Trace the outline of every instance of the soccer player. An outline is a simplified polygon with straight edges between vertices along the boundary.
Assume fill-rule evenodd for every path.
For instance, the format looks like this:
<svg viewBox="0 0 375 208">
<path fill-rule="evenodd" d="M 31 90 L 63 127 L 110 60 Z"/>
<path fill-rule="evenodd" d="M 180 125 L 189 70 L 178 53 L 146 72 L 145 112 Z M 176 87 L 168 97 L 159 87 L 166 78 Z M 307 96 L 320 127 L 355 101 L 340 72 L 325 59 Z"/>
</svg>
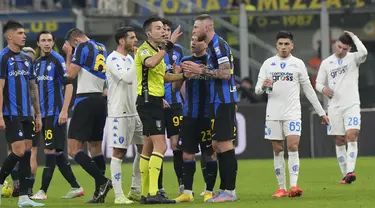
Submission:
<svg viewBox="0 0 375 208">
<path fill-rule="evenodd" d="M 40 97 L 40 102 L 42 118 L 44 138 L 45 148 L 44 146 L 45 160 L 45 165 L 42 176 L 42 184 L 40 190 L 33 196 L 30 198 L 38 200 L 47 200 L 47 192 L 54 173 L 55 167 L 57 165 L 60 171 L 72 188 L 64 198 L 73 198 L 83 196 L 84 192 L 82 187 L 77 182 L 72 170 L 69 162 L 65 157 L 64 152 L 66 141 L 66 123 L 68 115 L 68 110 L 72 95 L 73 89 L 72 83 L 63 75 L 66 73 L 64 58 L 52 49 L 56 41 L 50 31 L 41 31 L 37 38 L 37 44 L 41 51 L 42 56 L 35 61 L 34 66 Z M 65 87 L 65 94 L 63 95 L 64 89 Z"/>
<path fill-rule="evenodd" d="M 63 49 L 66 54 L 67 78 L 72 79 L 78 76 L 77 83 L 77 92 L 75 101 L 73 114 L 69 125 L 68 136 L 68 143 L 69 155 L 74 158 L 77 163 L 88 173 L 95 179 L 95 191 L 92 198 L 85 203 L 103 203 L 108 192 L 112 187 L 112 182 L 104 176 L 106 166 L 104 157 L 101 146 L 103 138 L 103 130 L 105 125 L 107 110 L 107 106 L 106 101 L 103 96 L 103 92 L 106 78 L 105 72 L 107 67 L 105 63 L 107 56 L 107 52 L 104 45 L 88 38 L 84 32 L 77 28 L 74 28 L 68 31 Z M 86 142 L 88 141 L 91 157 L 86 154 L 83 149 Z M 72 47 L 75 47 L 74 54 L 72 54 Z"/>
<path fill-rule="evenodd" d="M 31 182 L 29 179 L 31 170 L 30 163 L 32 140 L 35 135 L 34 129 L 39 132 L 42 127 L 41 116 L 39 102 L 38 88 L 35 79 L 35 74 L 33 70 L 31 58 L 20 50 L 24 45 L 26 40 L 25 29 L 21 23 L 13 21 L 9 21 L 4 25 L 3 32 L 8 44 L 0 53 L 0 114 L 0 129 L 5 129 L 6 138 L 11 145 L 12 152 L 5 160 L 0 171 L 0 189 L 6 177 L 10 174 L 17 162 L 19 162 L 19 169 L 20 191 L 18 203 L 18 207 L 40 207 L 45 205 L 32 201 L 28 196 L 28 190 Z M 35 112 L 35 121 L 33 121 L 32 105 L 34 106 Z"/>
<path fill-rule="evenodd" d="M 301 118 L 300 93 L 300 87 L 302 87 L 304 93 L 321 119 L 323 124 L 328 124 L 329 121 L 311 85 L 305 64 L 302 60 L 295 57 L 291 54 L 293 47 L 293 35 L 287 31 L 279 31 L 276 36 L 276 46 L 278 51 L 277 55 L 267 59 L 263 64 L 258 75 L 258 81 L 255 88 L 255 92 L 258 96 L 266 91 L 268 94 L 268 100 L 266 112 L 265 133 L 265 139 L 271 140 L 274 153 L 274 168 L 279 187 L 276 193 L 272 195 L 275 198 L 288 196 L 286 185 L 284 151 L 284 137 L 287 141 L 290 185 L 289 197 L 297 197 L 301 196 L 303 192 L 297 185 L 300 163 L 298 149 L 302 129 Z"/>
<path fill-rule="evenodd" d="M 339 166 L 344 177 L 340 183 L 343 184 L 350 184 L 357 179 L 354 172 L 358 150 L 358 146 L 357 141 L 360 130 L 361 121 L 359 92 L 358 87 L 359 67 L 361 63 L 365 62 L 367 55 L 367 50 L 358 37 L 351 32 L 345 31 L 335 43 L 335 53 L 322 61 L 316 81 L 316 89 L 329 98 L 328 107 L 328 115 L 331 122 L 327 129 L 329 135 L 335 136 L 336 142 L 336 153 L 338 160 Z M 350 52 L 353 42 L 358 52 Z"/>
<path fill-rule="evenodd" d="M 182 152 L 177 148 L 178 138 L 179 140 L 180 125 L 182 117 L 182 103 L 179 90 L 173 90 L 172 83 L 168 82 L 164 84 L 165 88 L 165 99 L 170 107 L 165 108 L 165 123 L 167 134 L 167 136 L 170 140 L 171 148 L 173 152 L 173 160 L 174 168 L 177 179 L 179 186 L 179 195 L 181 194 L 184 188 L 182 181 L 182 166 L 183 162 L 182 157 Z M 164 57 L 164 61 L 167 67 L 165 72 L 172 73 L 174 72 L 172 70 L 175 63 L 178 67 L 183 56 L 183 50 L 181 46 L 175 43 L 173 50 L 169 51 Z M 165 40 L 168 41 L 171 37 L 171 30 L 172 22 L 166 19 L 162 19 L 163 24 L 166 31 Z M 164 191 L 162 183 L 163 174 L 162 167 L 161 172 L 159 179 L 159 190 L 163 195 Z"/>
<path fill-rule="evenodd" d="M 106 74 L 108 81 L 108 103 L 109 135 L 112 139 L 110 144 L 113 148 L 113 152 L 110 166 L 115 196 L 114 204 L 130 204 L 134 203 L 125 196 L 122 189 L 122 174 L 121 167 L 123 158 L 126 154 L 128 147 L 133 144 L 137 144 L 137 150 L 141 152 L 143 143 L 142 124 L 136 109 L 136 97 L 137 81 L 134 61 L 129 52 L 135 52 L 137 40 L 135 30 L 131 27 L 122 27 L 117 30 L 115 37 L 115 40 L 118 45 L 117 49 L 109 55 L 106 62 L 107 66 Z M 132 187 L 137 186 L 134 183 Z"/>
<path fill-rule="evenodd" d="M 137 110 L 143 125 L 144 144 L 141 157 L 140 164 L 141 179 L 142 183 L 141 189 L 142 193 L 141 199 L 141 203 L 147 203 L 151 204 L 160 203 L 175 203 L 175 201 L 162 196 L 158 190 L 158 179 L 164 155 L 167 148 L 165 138 L 165 119 L 163 106 L 164 88 L 164 81 L 168 82 L 182 80 L 185 76 L 181 73 L 179 74 L 165 73 L 166 67 L 164 60 L 165 55 L 174 49 L 174 44 L 182 33 L 180 31 L 180 26 L 172 33 L 169 41 L 165 41 L 164 37 L 165 35 L 164 26 L 160 18 L 153 17 L 146 20 L 142 26 L 147 36 L 147 40 L 138 48 L 135 56 L 135 60 L 138 83 L 137 92 Z M 159 49 L 160 44 L 164 45 Z"/>
<path fill-rule="evenodd" d="M 193 181 L 196 168 L 195 153 L 199 152 L 198 146 L 200 146 L 200 150 L 207 163 L 207 177 L 205 178 L 206 188 L 204 195 L 204 201 L 207 201 L 213 197 L 213 189 L 215 184 L 217 173 L 217 163 L 211 142 L 211 137 L 210 120 L 208 119 L 209 89 L 209 83 L 204 75 L 193 77 L 185 81 L 185 103 L 183 107 L 183 119 L 181 129 L 181 139 L 179 143 L 179 147 L 183 152 L 184 165 L 183 166 L 183 175 L 184 189 L 183 194 L 176 198 L 176 202 L 192 202 L 194 199 L 192 192 L 193 188 Z M 192 36 L 190 44 L 193 55 L 184 57 L 180 62 L 188 61 L 192 61 L 198 64 L 207 65 L 207 57 L 206 52 L 207 44 L 204 40 L 198 41 L 197 36 Z"/>
<path fill-rule="evenodd" d="M 237 201 L 235 190 L 236 179 L 238 166 L 235 154 L 233 142 L 235 138 L 236 128 L 236 104 L 238 100 L 233 72 L 233 57 L 229 46 L 222 38 L 215 33 L 214 28 L 214 20 L 208 15 L 199 15 L 195 20 L 193 31 L 193 35 L 197 36 L 198 41 L 204 40 L 208 45 L 207 51 L 208 55 L 208 61 L 206 65 L 195 63 L 191 61 L 185 61 L 182 65 L 182 70 L 203 75 L 210 77 L 210 99 L 209 114 L 212 132 L 212 144 L 217 156 L 219 163 L 219 169 L 221 181 L 219 193 L 215 198 L 208 200 L 208 202 L 216 202 Z"/>
</svg>

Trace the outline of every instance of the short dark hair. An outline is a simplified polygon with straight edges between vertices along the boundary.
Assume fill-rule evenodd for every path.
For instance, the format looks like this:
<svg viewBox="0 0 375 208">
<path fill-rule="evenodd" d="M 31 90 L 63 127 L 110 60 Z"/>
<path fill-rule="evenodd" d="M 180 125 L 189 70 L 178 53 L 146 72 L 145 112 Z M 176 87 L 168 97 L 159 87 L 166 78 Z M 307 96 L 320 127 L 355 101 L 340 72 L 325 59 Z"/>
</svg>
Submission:
<svg viewBox="0 0 375 208">
<path fill-rule="evenodd" d="M 115 36 L 115 40 L 118 45 L 119 43 L 119 41 L 120 39 L 125 37 L 125 39 L 128 35 L 128 32 L 135 32 L 135 29 L 132 27 L 127 26 L 125 27 L 121 27 L 118 29 L 117 30 Z"/>
<path fill-rule="evenodd" d="M 163 25 L 169 25 L 167 26 L 172 27 L 172 22 L 169 20 L 165 18 L 163 18 L 162 21 Z"/>
<path fill-rule="evenodd" d="M 4 35 L 8 30 L 16 30 L 20 28 L 24 28 L 24 26 L 20 23 L 16 21 L 12 20 L 10 20 L 4 25 L 3 30 Z"/>
<path fill-rule="evenodd" d="M 206 14 L 202 14 L 194 18 L 194 20 L 207 20 L 205 19 L 213 20 L 213 19 L 210 15 Z"/>
<path fill-rule="evenodd" d="M 52 37 L 53 41 L 55 41 L 55 37 L 54 36 L 50 31 L 44 30 L 40 32 L 37 37 L 37 42 L 41 41 L 40 40 L 40 36 L 43 34 L 50 34 Z"/>
<path fill-rule="evenodd" d="M 67 33 L 65 37 L 65 40 L 69 40 L 73 37 L 79 37 L 87 35 L 81 30 L 77 28 L 73 28 L 71 29 L 67 32 Z"/>
<path fill-rule="evenodd" d="M 153 22 L 162 21 L 162 19 L 158 17 L 151 17 L 149 18 L 144 22 L 143 27 L 144 31 L 146 31 L 150 30 L 150 27 Z"/>
<path fill-rule="evenodd" d="M 291 32 L 284 30 L 280 31 L 279 31 L 276 36 L 276 40 L 278 40 L 282 38 L 287 39 L 293 40 L 293 34 Z"/>
<path fill-rule="evenodd" d="M 341 43 L 351 46 L 353 46 L 354 43 L 352 39 L 349 35 L 345 33 L 346 34 L 342 34 L 338 39 Z"/>
</svg>

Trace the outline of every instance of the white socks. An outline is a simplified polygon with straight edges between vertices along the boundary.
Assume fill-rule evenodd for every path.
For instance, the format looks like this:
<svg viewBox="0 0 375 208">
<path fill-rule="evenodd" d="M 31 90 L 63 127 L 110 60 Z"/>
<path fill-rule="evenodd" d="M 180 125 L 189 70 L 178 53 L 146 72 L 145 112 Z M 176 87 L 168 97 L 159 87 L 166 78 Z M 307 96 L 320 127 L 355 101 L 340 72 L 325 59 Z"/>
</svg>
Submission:
<svg viewBox="0 0 375 208">
<path fill-rule="evenodd" d="M 137 151 L 133 162 L 132 179 L 132 183 L 131 188 L 135 188 L 140 191 L 141 187 L 141 180 L 139 164 L 140 160 L 140 155 Z"/>
<path fill-rule="evenodd" d="M 116 198 L 117 197 L 124 195 L 122 188 L 122 174 L 121 170 L 122 160 L 114 157 L 112 157 L 110 165 L 111 174 L 112 178 L 112 182 Z"/>
<path fill-rule="evenodd" d="M 347 171 L 347 156 L 346 145 L 338 146 L 336 144 L 336 153 L 339 166 L 342 173 L 345 178 Z"/>
<path fill-rule="evenodd" d="M 294 152 L 288 152 L 288 163 L 290 179 L 290 187 L 297 186 L 298 177 L 299 171 L 300 160 L 299 159 L 299 155 L 298 151 Z"/>
<path fill-rule="evenodd" d="M 347 173 L 354 172 L 356 161 L 358 153 L 358 146 L 356 141 L 354 142 L 348 142 L 347 145 L 348 145 L 347 152 L 347 169 L 346 171 Z"/>
<path fill-rule="evenodd" d="M 286 184 L 285 167 L 284 153 L 283 151 L 279 153 L 274 152 L 274 168 L 276 176 L 278 182 L 279 188 L 280 189 L 286 190 Z"/>
</svg>

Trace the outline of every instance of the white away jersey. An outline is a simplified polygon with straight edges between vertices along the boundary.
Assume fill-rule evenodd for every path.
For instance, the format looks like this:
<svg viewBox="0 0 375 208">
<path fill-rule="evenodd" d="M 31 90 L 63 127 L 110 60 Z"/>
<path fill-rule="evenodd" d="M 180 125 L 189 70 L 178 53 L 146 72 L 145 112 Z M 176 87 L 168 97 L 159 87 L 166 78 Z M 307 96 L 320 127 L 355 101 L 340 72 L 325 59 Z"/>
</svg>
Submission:
<svg viewBox="0 0 375 208">
<path fill-rule="evenodd" d="M 355 36 L 352 38 L 356 46 L 358 52 L 348 53 L 344 58 L 340 59 L 334 54 L 325 59 L 321 64 L 316 81 L 316 89 L 320 92 L 322 92 L 324 87 L 327 86 L 333 90 L 333 97 L 329 100 L 328 104 L 330 107 L 345 106 L 350 106 L 356 104 L 360 104 L 360 100 L 358 87 L 359 69 L 359 65 L 365 61 L 367 56 L 367 50 L 357 36 Z"/>
<path fill-rule="evenodd" d="M 106 77 L 107 75 L 108 93 L 107 97 L 108 99 L 108 117 L 119 117 L 134 116 L 138 115 L 136 109 L 136 100 L 137 96 L 136 92 L 137 86 L 137 80 L 135 68 L 135 63 L 133 59 L 130 55 L 125 56 L 114 50 L 108 57 L 106 62 L 107 66 Z"/>
<path fill-rule="evenodd" d="M 319 116 L 325 115 L 325 112 L 319 102 L 314 90 L 311 85 L 307 71 L 307 70 L 303 61 L 291 55 L 285 59 L 276 55 L 266 60 L 262 66 L 259 73 L 255 91 L 257 95 L 264 93 L 262 87 L 264 80 L 268 78 L 273 80 L 273 88 L 272 93 L 268 95 L 268 100 L 266 114 L 266 120 L 292 120 L 301 119 L 300 90 L 301 85 L 306 96 Z"/>
</svg>

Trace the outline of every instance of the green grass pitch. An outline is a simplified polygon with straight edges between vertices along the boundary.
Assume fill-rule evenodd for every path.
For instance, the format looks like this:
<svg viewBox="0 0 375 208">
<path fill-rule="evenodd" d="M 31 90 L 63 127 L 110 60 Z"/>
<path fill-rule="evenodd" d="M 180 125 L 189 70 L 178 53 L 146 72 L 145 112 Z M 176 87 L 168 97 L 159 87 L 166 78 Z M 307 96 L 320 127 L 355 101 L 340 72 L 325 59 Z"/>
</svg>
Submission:
<svg viewBox="0 0 375 208">
<path fill-rule="evenodd" d="M 91 205 L 84 204 L 84 200 L 89 199 L 93 192 L 94 180 L 78 166 L 74 166 L 73 170 L 79 182 L 85 189 L 85 197 L 68 200 L 63 200 L 59 198 L 68 192 L 70 187 L 60 174 L 56 167 L 55 174 L 48 192 L 48 200 L 45 201 L 46 207 L 61 208 L 73 208 L 88 207 L 92 206 L 97 207 L 121 207 L 126 206 L 130 207 L 153 206 L 167 207 L 165 206 L 188 207 L 221 207 L 228 206 L 250 208 L 289 207 L 318 208 L 316 207 L 332 208 L 355 207 L 367 208 L 374 207 L 375 201 L 374 162 L 374 158 L 368 157 L 360 157 L 357 162 L 356 169 L 357 181 L 350 185 L 343 185 L 337 184 L 342 177 L 337 163 L 336 158 L 320 159 L 301 159 L 300 165 L 299 186 L 304 192 L 303 196 L 299 198 L 288 198 L 274 199 L 270 196 L 277 190 L 277 184 L 273 169 L 273 160 L 240 160 L 237 181 L 237 186 L 236 190 L 239 200 L 236 202 L 221 204 L 203 204 L 202 199 L 199 195 L 203 189 L 204 185 L 199 163 L 197 163 L 197 168 L 194 186 L 194 190 L 196 197 L 194 203 L 185 203 L 170 205 L 141 205 L 137 203 L 130 205 L 113 205 L 114 193 L 112 189 L 108 194 L 105 204 Z M 177 182 L 171 162 L 164 164 L 164 182 L 165 188 L 169 196 L 173 198 L 177 197 Z M 131 164 L 124 164 L 122 169 L 123 173 L 123 188 L 126 195 L 129 190 L 131 182 Z M 3 198 L 1 207 L 16 207 L 17 198 Z M 41 185 L 42 166 L 38 170 L 37 177 L 34 188 L 34 192 L 37 192 Z M 109 176 L 110 169 L 107 165 L 107 176 Z M 217 179 L 216 187 L 218 187 L 219 179 Z"/>
</svg>

